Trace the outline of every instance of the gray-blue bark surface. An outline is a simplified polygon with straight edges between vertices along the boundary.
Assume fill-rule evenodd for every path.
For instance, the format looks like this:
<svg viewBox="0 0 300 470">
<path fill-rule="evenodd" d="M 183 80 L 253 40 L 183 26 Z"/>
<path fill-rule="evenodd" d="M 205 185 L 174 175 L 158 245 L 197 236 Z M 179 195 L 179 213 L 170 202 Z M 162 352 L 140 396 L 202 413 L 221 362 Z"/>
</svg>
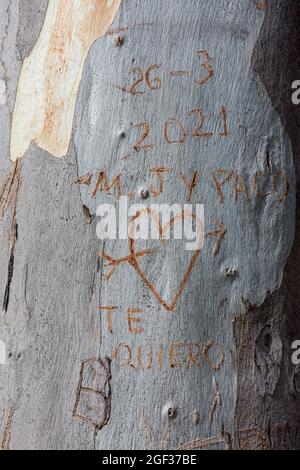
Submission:
<svg viewBox="0 0 300 470">
<path fill-rule="evenodd" d="M 300 448 L 299 427 L 299 372 L 291 362 L 291 345 L 300 330 L 298 315 L 299 250 L 295 231 L 299 145 L 299 113 L 291 101 L 291 82 L 299 77 L 299 6 L 292 0 L 261 2 L 253 0 L 123 0 L 109 32 L 94 42 L 87 57 L 77 97 L 72 136 L 68 154 L 60 160 L 33 143 L 15 168 L 19 179 L 11 203 L 0 220 L 0 297 L 3 301 L 3 311 L 0 315 L 0 339 L 6 346 L 6 364 L 0 364 L 0 422 L 3 430 L 2 449 L 149 449 Z M 185 250 L 183 241 L 136 241 L 136 251 L 155 250 L 151 255 L 141 257 L 137 265 L 118 261 L 130 256 L 129 242 L 119 240 L 100 242 L 96 235 L 96 210 L 100 203 L 118 204 L 118 186 L 108 186 L 118 175 L 122 195 L 130 195 L 130 203 L 204 204 L 206 240 L 189 273 L 193 253 Z M 7 186 L 13 166 L 9 159 L 10 128 L 21 64 L 33 48 L 43 24 L 48 1 L 33 2 L 19 0 L 0 2 L 0 77 L 5 83 L 5 104 L 1 104 L 0 141 L 0 188 Z M 178 128 L 184 129 L 182 143 L 169 143 L 178 139 Z M 190 195 L 186 182 L 191 182 L 196 172 L 196 182 Z M 141 187 L 149 191 L 149 199 L 141 199 Z M 183 278 L 187 280 L 177 299 L 176 295 Z M 200 108 L 204 115 L 203 127 L 199 128 Z M 117 261 L 112 266 L 102 253 Z"/>
</svg>

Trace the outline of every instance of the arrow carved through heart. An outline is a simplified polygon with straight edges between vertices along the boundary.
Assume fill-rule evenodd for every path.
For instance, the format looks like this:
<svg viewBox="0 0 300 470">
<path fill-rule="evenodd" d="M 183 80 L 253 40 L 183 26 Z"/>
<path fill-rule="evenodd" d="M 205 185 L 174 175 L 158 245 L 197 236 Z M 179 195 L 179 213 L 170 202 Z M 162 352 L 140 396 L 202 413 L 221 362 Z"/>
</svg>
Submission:
<svg viewBox="0 0 300 470">
<path fill-rule="evenodd" d="M 131 220 L 131 230 L 129 240 L 130 255 L 117 259 L 115 259 L 104 252 L 99 252 L 99 257 L 107 262 L 103 267 L 109 269 L 104 276 L 107 281 L 121 264 L 127 264 L 131 265 L 162 307 L 169 312 L 173 312 L 179 300 L 185 289 L 203 245 L 204 239 L 203 223 L 198 218 L 203 235 L 199 244 L 199 248 L 196 249 L 188 265 L 184 275 L 180 282 L 178 289 L 171 303 L 167 303 L 165 299 L 161 296 L 142 268 L 139 260 L 156 252 L 158 250 L 153 250 L 135 251 L 135 242 L 133 235 L 136 221 L 146 212 L 153 218 L 157 224 L 161 242 L 163 242 L 163 236 L 166 230 L 172 227 L 180 220 L 184 220 L 187 218 L 195 219 L 197 217 L 190 212 L 184 211 L 176 216 L 169 222 L 163 226 L 161 225 L 158 214 L 152 209 L 148 208 L 143 211 L 138 212 Z M 225 225 L 215 222 L 218 228 L 215 232 L 210 232 L 205 235 L 210 236 L 217 236 L 217 241 L 213 250 L 213 257 L 217 254 L 226 232 Z"/>
</svg>

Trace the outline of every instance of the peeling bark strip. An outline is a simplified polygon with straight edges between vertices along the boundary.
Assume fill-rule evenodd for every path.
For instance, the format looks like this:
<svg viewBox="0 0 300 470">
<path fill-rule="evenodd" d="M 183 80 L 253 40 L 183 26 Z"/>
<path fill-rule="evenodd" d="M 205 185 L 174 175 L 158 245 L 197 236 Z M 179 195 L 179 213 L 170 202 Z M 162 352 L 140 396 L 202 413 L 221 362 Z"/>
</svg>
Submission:
<svg viewBox="0 0 300 470">
<path fill-rule="evenodd" d="M 104 35 L 112 23 L 121 4 L 121 0 L 80 0 L 72 2 L 66 2 L 62 0 L 50 0 L 43 28 L 34 48 L 29 56 L 24 61 L 20 75 L 13 117 L 10 149 L 11 153 L 11 159 L 14 161 L 23 156 L 32 141 L 45 150 L 57 157 L 62 157 L 67 153 L 71 136 L 73 119 L 77 95 L 85 60 L 92 44 L 96 39 Z"/>
</svg>

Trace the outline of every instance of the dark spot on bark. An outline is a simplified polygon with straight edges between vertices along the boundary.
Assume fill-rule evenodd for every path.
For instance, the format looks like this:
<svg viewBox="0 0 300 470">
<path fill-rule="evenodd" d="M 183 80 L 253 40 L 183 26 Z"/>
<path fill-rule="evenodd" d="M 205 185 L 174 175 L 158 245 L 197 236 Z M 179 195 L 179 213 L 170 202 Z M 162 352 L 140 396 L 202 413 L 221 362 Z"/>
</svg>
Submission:
<svg viewBox="0 0 300 470">
<path fill-rule="evenodd" d="M 269 325 L 266 325 L 261 331 L 258 336 L 256 340 L 256 346 L 257 352 L 269 354 L 271 348 L 272 342 L 272 334 L 271 329 Z"/>
</svg>

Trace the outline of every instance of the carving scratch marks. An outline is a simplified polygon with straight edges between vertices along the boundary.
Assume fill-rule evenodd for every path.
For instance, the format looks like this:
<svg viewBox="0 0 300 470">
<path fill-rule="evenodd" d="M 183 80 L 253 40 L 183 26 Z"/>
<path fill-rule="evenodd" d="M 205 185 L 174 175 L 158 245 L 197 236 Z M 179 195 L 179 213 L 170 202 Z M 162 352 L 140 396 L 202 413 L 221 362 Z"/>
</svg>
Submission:
<svg viewBox="0 0 300 470">
<path fill-rule="evenodd" d="M 213 385 L 214 397 L 209 410 L 208 418 L 209 424 L 212 424 L 217 407 L 221 406 L 221 397 L 219 389 L 218 383 L 214 377 L 213 378 Z"/>
<path fill-rule="evenodd" d="M 85 60 L 92 44 L 96 39 L 104 35 L 112 23 L 121 4 L 121 0 L 97 0 L 69 2 L 62 0 L 49 0 L 45 21 L 40 35 L 30 55 L 24 60 L 20 75 L 12 123 L 11 144 L 10 143 L 11 159 L 14 161 L 23 156 L 32 141 L 56 157 L 62 157 L 67 153 L 71 135 L 77 95 Z"/>
<path fill-rule="evenodd" d="M 1 444 L 1 450 L 9 450 L 9 446 L 11 434 L 12 420 L 14 411 L 14 407 L 10 407 L 6 412 L 6 414 L 4 422 L 4 430 L 2 439 Z"/>
<path fill-rule="evenodd" d="M 108 255 L 104 252 L 100 252 L 99 257 L 107 261 L 108 263 L 104 265 L 104 268 L 110 268 L 109 271 L 104 274 L 104 278 L 108 281 L 115 271 L 119 265 L 129 263 L 134 259 L 132 255 L 127 256 L 119 259 L 114 259 L 110 256 Z M 154 250 L 145 250 L 143 251 L 134 253 L 135 257 L 136 258 L 145 256 L 154 253 Z"/>
<path fill-rule="evenodd" d="M 199 438 L 186 444 L 180 446 L 175 450 L 190 450 L 201 449 L 206 448 L 213 445 L 223 444 L 225 443 L 224 438 L 220 437 L 211 437 L 209 438 Z"/>
<path fill-rule="evenodd" d="M 173 312 L 186 287 L 192 273 L 197 260 L 201 252 L 204 242 L 204 231 L 202 221 L 196 216 L 186 211 L 181 212 L 169 222 L 164 225 L 161 224 L 158 212 L 149 208 L 137 212 L 135 216 L 131 219 L 130 228 L 129 241 L 130 255 L 117 260 L 103 252 L 98 255 L 107 262 L 104 266 L 105 268 L 109 268 L 109 270 L 105 275 L 105 279 L 109 280 L 119 265 L 127 263 L 133 267 L 138 275 L 162 307 L 169 312 Z M 181 280 L 175 295 L 172 301 L 168 303 L 166 301 L 160 294 L 141 266 L 139 259 L 147 255 L 152 255 L 154 250 L 136 251 L 134 236 L 136 221 L 146 213 L 153 220 L 156 225 L 160 240 L 163 244 L 163 237 L 167 230 L 174 226 L 180 221 L 185 221 L 186 219 L 195 220 L 199 226 L 199 234 L 200 234 L 198 246 L 190 260 L 183 277 Z"/>
<path fill-rule="evenodd" d="M 147 438 L 149 442 L 151 450 L 152 449 L 160 449 L 164 450 L 168 448 L 169 441 L 170 437 L 169 420 L 165 423 L 163 434 L 160 444 L 158 439 L 156 439 L 156 435 L 148 417 L 145 413 L 145 412 L 142 408 L 141 414 L 142 422 L 142 426 L 144 433 Z"/>
<path fill-rule="evenodd" d="M 77 389 L 74 407 L 73 409 L 72 416 L 93 425 L 98 432 L 102 428 L 109 422 L 111 407 L 111 397 L 110 382 L 111 378 L 110 365 L 110 359 L 108 358 L 102 359 L 92 358 L 82 362 L 80 372 L 80 377 Z"/>
<path fill-rule="evenodd" d="M 214 221 L 215 225 L 217 225 L 218 229 L 214 231 L 211 231 L 207 233 L 207 236 L 212 237 L 217 237 L 217 240 L 213 248 L 212 255 L 214 257 L 218 254 L 221 246 L 221 244 L 227 232 L 227 231 L 225 228 L 224 224 L 217 221 Z"/>
<path fill-rule="evenodd" d="M 204 449 L 211 446 L 223 444 L 223 450 L 231 450 L 233 449 L 231 437 L 230 433 L 227 430 L 223 423 L 222 426 L 222 431 L 221 436 L 207 437 L 200 437 L 192 441 L 182 445 L 175 450 L 189 450 Z"/>
</svg>

